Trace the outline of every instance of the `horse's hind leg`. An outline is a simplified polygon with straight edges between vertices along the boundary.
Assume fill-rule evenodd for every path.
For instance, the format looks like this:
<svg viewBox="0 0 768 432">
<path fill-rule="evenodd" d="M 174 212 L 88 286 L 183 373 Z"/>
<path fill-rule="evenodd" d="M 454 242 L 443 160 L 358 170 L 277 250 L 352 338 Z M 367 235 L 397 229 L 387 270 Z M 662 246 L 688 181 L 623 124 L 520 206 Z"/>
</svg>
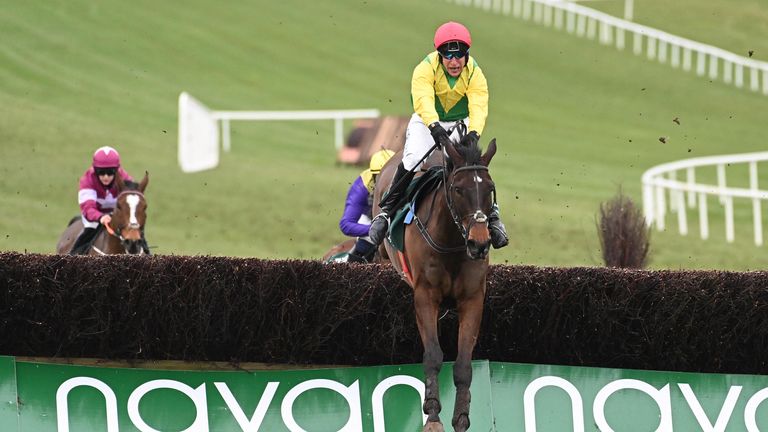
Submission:
<svg viewBox="0 0 768 432">
<path fill-rule="evenodd" d="M 414 301 L 417 324 L 424 349 L 423 364 L 425 376 L 425 395 L 423 410 L 428 417 L 423 432 L 442 432 L 443 428 L 439 418 L 441 407 L 439 399 L 439 387 L 438 376 L 443 360 L 443 353 L 439 343 L 437 328 L 437 322 L 439 307 L 439 299 L 433 298 L 433 293 L 428 288 L 418 285 L 414 289 Z"/>
<path fill-rule="evenodd" d="M 459 318 L 459 335 L 457 360 L 454 365 L 454 382 L 456 389 L 456 397 L 452 424 L 456 432 L 464 432 L 470 427 L 469 412 L 471 398 L 470 389 L 472 378 L 472 355 L 478 335 L 482 317 L 484 296 L 482 292 L 478 292 L 470 298 L 457 302 Z"/>
</svg>

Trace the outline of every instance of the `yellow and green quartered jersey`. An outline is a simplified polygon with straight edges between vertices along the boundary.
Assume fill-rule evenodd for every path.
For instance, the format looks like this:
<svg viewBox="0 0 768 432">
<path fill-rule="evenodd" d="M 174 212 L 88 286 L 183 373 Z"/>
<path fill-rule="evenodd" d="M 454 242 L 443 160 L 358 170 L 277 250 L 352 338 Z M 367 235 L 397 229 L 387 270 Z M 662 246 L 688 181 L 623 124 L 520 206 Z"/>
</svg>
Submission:
<svg viewBox="0 0 768 432">
<path fill-rule="evenodd" d="M 436 121 L 454 121 L 469 117 L 468 130 L 482 134 L 488 113 L 488 91 L 486 79 L 480 67 L 472 57 L 468 57 L 466 65 L 459 76 L 454 78 L 447 73 L 441 63 L 438 52 L 434 50 L 414 69 L 411 86 L 411 94 L 414 110 L 427 126 Z"/>
</svg>

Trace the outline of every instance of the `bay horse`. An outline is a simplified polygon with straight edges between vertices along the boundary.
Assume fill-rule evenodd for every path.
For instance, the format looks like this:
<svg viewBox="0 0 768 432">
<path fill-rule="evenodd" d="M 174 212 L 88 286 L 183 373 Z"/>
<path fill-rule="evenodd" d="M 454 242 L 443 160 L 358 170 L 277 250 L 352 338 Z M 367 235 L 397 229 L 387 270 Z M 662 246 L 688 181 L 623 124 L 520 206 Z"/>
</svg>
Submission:
<svg viewBox="0 0 768 432">
<path fill-rule="evenodd" d="M 145 254 L 142 245 L 142 236 L 147 217 L 146 213 L 147 205 L 144 192 L 148 183 L 148 172 L 144 176 L 140 183 L 125 182 L 118 174 L 115 178 L 118 193 L 116 206 L 111 215 L 111 222 L 105 227 L 101 227 L 91 245 L 88 255 L 133 254 Z M 61 236 L 57 244 L 57 254 L 68 254 L 78 236 L 83 229 L 82 219 L 78 216 L 72 220 Z"/>
<path fill-rule="evenodd" d="M 424 348 L 423 363 L 425 378 L 425 393 L 423 411 L 427 418 L 422 432 L 443 432 L 444 428 L 439 418 L 440 408 L 438 374 L 444 360 L 438 337 L 438 318 L 440 305 L 446 298 L 455 300 L 459 320 L 458 351 L 453 372 L 456 395 L 452 424 L 456 432 L 465 432 L 469 427 L 470 386 L 472 378 L 471 360 L 482 318 L 489 262 L 490 238 L 488 219 L 495 197 L 495 187 L 487 168 L 497 149 L 494 138 L 483 155 L 477 145 L 471 147 L 456 145 L 448 141 L 441 144 L 444 150 L 442 182 L 436 189 L 423 196 L 416 210 L 414 221 L 406 227 L 404 237 L 404 252 L 400 252 L 388 241 L 383 242 L 379 252 L 389 259 L 403 278 L 413 289 L 415 314 L 419 333 Z M 397 153 L 383 169 L 375 189 L 374 213 L 393 178 L 395 169 L 402 158 L 402 153 Z M 425 167 L 436 164 L 436 152 L 425 163 Z"/>
</svg>

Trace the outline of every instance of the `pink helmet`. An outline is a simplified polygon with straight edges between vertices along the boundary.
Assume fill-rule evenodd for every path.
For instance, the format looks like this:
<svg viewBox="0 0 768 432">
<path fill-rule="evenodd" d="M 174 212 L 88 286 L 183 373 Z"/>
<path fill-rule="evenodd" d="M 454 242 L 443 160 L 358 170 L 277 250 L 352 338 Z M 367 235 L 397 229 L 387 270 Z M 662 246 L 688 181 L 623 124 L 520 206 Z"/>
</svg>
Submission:
<svg viewBox="0 0 768 432">
<path fill-rule="evenodd" d="M 120 157 L 118 152 L 113 148 L 108 146 L 104 146 L 98 149 L 97 149 L 93 156 L 93 167 L 98 168 L 116 168 L 120 166 Z"/>
<path fill-rule="evenodd" d="M 470 47 L 471 45 L 471 36 L 469 30 L 463 25 L 459 23 L 451 21 L 443 24 L 437 29 L 434 38 L 434 45 L 436 49 L 447 42 L 454 41 L 458 41 L 463 43 Z"/>
</svg>

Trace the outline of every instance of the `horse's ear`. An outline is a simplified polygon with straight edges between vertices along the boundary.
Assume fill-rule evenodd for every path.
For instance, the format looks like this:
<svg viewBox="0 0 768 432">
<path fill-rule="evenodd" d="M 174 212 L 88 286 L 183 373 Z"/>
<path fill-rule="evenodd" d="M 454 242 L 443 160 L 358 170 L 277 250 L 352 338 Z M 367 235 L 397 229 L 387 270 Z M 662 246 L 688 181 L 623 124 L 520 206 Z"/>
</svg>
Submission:
<svg viewBox="0 0 768 432">
<path fill-rule="evenodd" d="M 485 153 L 481 157 L 480 161 L 482 165 L 487 166 L 490 164 L 491 160 L 495 154 L 497 149 L 496 144 L 496 140 L 494 137 L 490 142 L 488 147 Z"/>
<path fill-rule="evenodd" d="M 461 155 L 456 149 L 452 141 L 446 140 L 443 145 L 449 157 L 452 162 L 454 167 L 461 166 L 464 164 L 464 160 Z"/>
<path fill-rule="evenodd" d="M 140 183 L 139 182 L 138 190 L 143 193 L 144 192 L 149 180 L 148 173 L 148 171 L 145 171 L 145 174 Z"/>
</svg>

